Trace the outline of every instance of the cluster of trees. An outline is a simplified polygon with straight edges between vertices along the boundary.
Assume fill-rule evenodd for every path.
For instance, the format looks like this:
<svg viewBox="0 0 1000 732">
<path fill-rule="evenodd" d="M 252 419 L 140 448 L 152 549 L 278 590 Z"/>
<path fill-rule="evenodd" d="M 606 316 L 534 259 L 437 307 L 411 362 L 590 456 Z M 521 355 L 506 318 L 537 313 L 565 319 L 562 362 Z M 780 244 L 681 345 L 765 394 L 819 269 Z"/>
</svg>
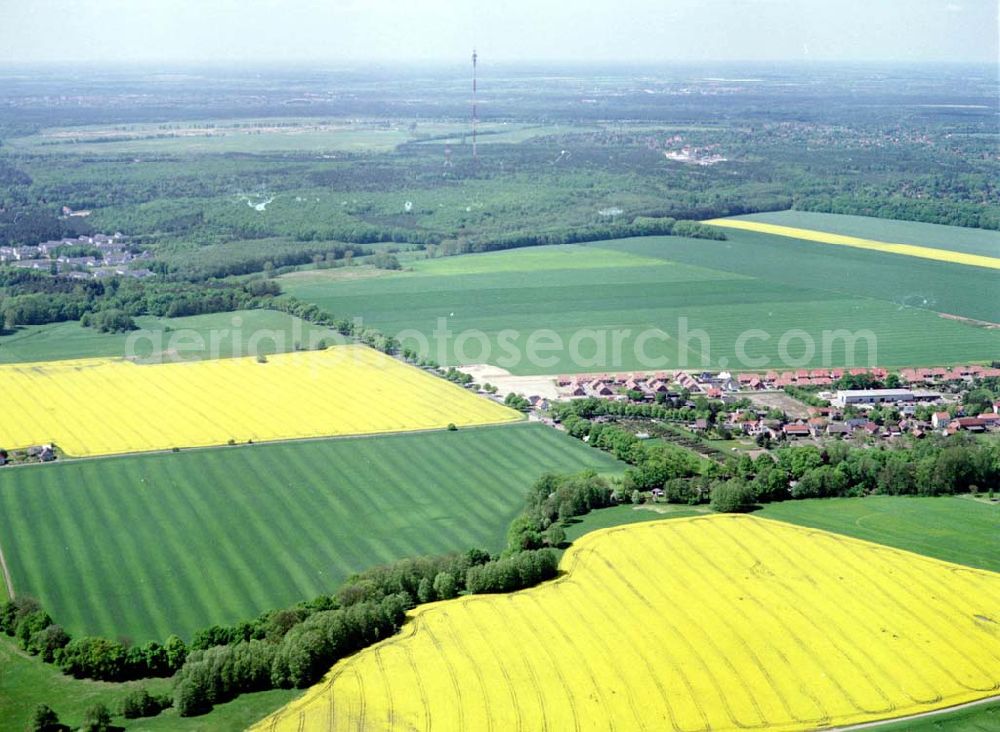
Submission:
<svg viewBox="0 0 1000 732">
<path fill-rule="evenodd" d="M 173 706 L 172 696 L 151 694 L 144 688 L 139 688 L 126 693 L 121 702 L 121 714 L 127 719 L 133 719 L 156 716 L 163 710 Z"/>
<path fill-rule="evenodd" d="M 558 571 L 558 554 L 550 549 L 539 549 L 519 552 L 492 562 L 470 568 L 466 578 L 466 588 L 469 593 L 478 594 L 511 592 L 525 587 L 529 587 L 555 577 Z"/>
<path fill-rule="evenodd" d="M 464 386 L 471 384 L 473 381 L 473 377 L 469 374 L 461 371 L 453 367 L 449 367 L 442 374 L 444 378 L 454 383 Z M 415 355 L 415 351 L 410 353 Z"/>
<path fill-rule="evenodd" d="M 163 644 L 150 642 L 143 646 L 126 646 L 120 642 L 98 637 L 85 637 L 74 639 L 45 612 L 35 599 L 24 597 L 18 597 L 0 605 L 0 630 L 16 639 L 20 646 L 30 654 L 39 656 L 43 661 L 57 664 L 63 672 L 78 678 L 88 678 L 107 681 L 121 681 L 139 678 L 170 676 L 178 670 L 185 661 L 187 650 L 183 640 L 173 635 Z"/>
<path fill-rule="evenodd" d="M 359 601 L 348 605 L 312 612 L 273 640 L 252 638 L 193 651 L 177 676 L 174 691 L 174 702 L 180 716 L 192 716 L 210 711 L 214 704 L 225 702 L 243 693 L 275 688 L 305 687 L 315 682 L 336 660 L 389 636 L 398 630 L 412 601 L 404 592 L 385 596 L 381 601 Z"/>
<path fill-rule="evenodd" d="M 602 416 L 680 421 L 693 418 L 696 412 L 685 405 L 682 399 L 672 400 L 664 397 L 662 403 L 646 404 L 638 404 L 591 397 L 553 404 L 550 410 L 556 420 L 562 423 L 569 434 L 581 439 L 588 434 L 591 426 L 590 420 Z"/>
<path fill-rule="evenodd" d="M 112 719 L 111 712 L 105 704 L 99 702 L 87 708 L 84 713 L 82 724 L 78 729 L 82 732 L 109 732 L 117 728 L 112 726 Z M 58 715 L 52 708 L 45 704 L 41 704 L 36 707 L 29 728 L 30 732 L 65 732 L 69 730 L 68 726 L 61 724 Z"/>
<path fill-rule="evenodd" d="M 0 246 L 10 246 L 33 245 L 45 241 L 59 239 L 72 233 L 64 221 L 60 220 L 53 207 L 41 205 L 29 205 L 6 208 L 0 206 Z M 2 171 L 2 160 L 0 160 L 0 171 Z"/>
<path fill-rule="evenodd" d="M 855 447 L 843 442 L 830 443 L 821 449 L 814 446 L 788 446 L 760 455 L 754 461 L 745 454 L 737 459 L 727 455 L 721 462 L 701 461 L 689 451 L 661 441 L 640 440 L 632 431 L 616 423 L 592 421 L 581 415 L 609 414 L 625 406 L 604 400 L 586 399 L 555 405 L 554 410 L 570 434 L 629 463 L 621 488 L 630 499 L 659 488 L 668 502 L 694 504 L 719 499 L 721 505 L 737 505 L 742 507 L 762 502 L 791 499 L 874 494 L 904 494 L 935 495 L 961 493 L 1000 483 L 1000 447 L 962 434 L 945 437 L 934 435 L 899 446 Z M 975 396 L 972 410 L 991 403 L 996 392 L 986 383 Z M 649 412 L 641 417 L 653 420 L 662 419 L 655 405 L 635 405 Z M 648 427 L 655 432 L 655 423 Z"/>
<path fill-rule="evenodd" d="M 393 354 L 399 351 L 399 342 L 376 329 L 363 327 L 348 318 L 339 318 L 315 305 L 290 297 L 282 297 L 279 284 L 264 277 L 241 280 L 214 281 L 201 283 L 155 279 L 134 280 L 113 278 L 107 281 L 74 281 L 33 272 L 0 270 L 0 330 L 10 331 L 19 325 L 36 325 L 80 319 L 82 324 L 106 332 L 120 332 L 135 329 L 135 316 L 177 317 L 258 308 L 265 308 L 285 312 L 317 325 L 328 327 L 385 353 Z"/>
<path fill-rule="evenodd" d="M 545 547 L 557 547 L 565 541 L 565 533 L 559 524 L 572 517 L 586 514 L 591 510 L 616 504 L 619 496 L 606 479 L 590 470 L 581 473 L 568 475 L 545 474 L 536 481 L 528 492 L 525 509 L 509 526 L 507 534 L 507 553 L 513 553 Z"/>
<path fill-rule="evenodd" d="M 530 411 L 531 405 L 530 401 L 525 397 L 510 391 L 504 399 L 504 404 L 513 409 L 524 412 Z"/>
<path fill-rule="evenodd" d="M 379 251 L 374 254 L 370 259 L 371 264 L 378 269 L 393 270 L 399 270 L 402 268 L 400 262 L 394 253 Z"/>
<path fill-rule="evenodd" d="M 134 330 L 138 327 L 131 316 L 119 309 L 98 310 L 95 314 L 85 313 L 81 318 L 81 326 L 86 327 L 91 327 L 103 333 L 120 333 Z"/>
</svg>

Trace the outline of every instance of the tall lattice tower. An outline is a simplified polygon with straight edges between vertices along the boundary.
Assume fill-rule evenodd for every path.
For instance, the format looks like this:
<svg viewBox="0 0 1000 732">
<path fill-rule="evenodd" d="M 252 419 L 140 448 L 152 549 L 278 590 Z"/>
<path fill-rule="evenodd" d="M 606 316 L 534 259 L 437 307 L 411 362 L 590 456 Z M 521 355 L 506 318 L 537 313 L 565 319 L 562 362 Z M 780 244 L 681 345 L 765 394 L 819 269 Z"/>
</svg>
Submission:
<svg viewBox="0 0 1000 732">
<path fill-rule="evenodd" d="M 477 96 L 477 67 L 478 55 L 474 47 L 472 55 L 473 77 L 472 92 L 473 90 L 472 107 L 472 144 L 473 160 L 478 162 L 477 143 L 478 113 Z"/>
</svg>

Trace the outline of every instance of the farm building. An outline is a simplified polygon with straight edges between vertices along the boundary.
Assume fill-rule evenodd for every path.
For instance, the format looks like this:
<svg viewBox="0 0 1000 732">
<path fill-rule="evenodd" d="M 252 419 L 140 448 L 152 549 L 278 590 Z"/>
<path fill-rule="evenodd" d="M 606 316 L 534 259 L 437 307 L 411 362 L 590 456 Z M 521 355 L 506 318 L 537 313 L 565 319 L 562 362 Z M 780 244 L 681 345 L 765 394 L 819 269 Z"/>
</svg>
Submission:
<svg viewBox="0 0 1000 732">
<path fill-rule="evenodd" d="M 869 390 L 839 390 L 832 401 L 838 406 L 843 407 L 849 405 L 868 405 L 924 401 L 935 401 L 941 398 L 937 392 L 915 391 L 904 389 L 871 389 Z"/>
</svg>

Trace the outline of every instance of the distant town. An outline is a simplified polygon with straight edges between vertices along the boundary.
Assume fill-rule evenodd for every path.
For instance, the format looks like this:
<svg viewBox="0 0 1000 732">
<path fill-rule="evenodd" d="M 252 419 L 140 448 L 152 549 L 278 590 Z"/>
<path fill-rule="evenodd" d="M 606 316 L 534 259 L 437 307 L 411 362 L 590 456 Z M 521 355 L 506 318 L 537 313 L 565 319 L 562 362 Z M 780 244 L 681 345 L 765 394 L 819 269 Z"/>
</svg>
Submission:
<svg viewBox="0 0 1000 732">
<path fill-rule="evenodd" d="M 10 246 L 0 247 L 0 264 L 18 268 L 55 272 L 71 278 L 85 279 L 118 276 L 141 278 L 149 276 L 153 273 L 141 264 L 152 258 L 151 253 L 133 244 L 127 236 L 116 233 L 112 235 L 99 234 L 85 235 L 42 242 L 36 245 Z M 68 215 L 76 215 L 81 212 L 74 212 Z"/>
</svg>

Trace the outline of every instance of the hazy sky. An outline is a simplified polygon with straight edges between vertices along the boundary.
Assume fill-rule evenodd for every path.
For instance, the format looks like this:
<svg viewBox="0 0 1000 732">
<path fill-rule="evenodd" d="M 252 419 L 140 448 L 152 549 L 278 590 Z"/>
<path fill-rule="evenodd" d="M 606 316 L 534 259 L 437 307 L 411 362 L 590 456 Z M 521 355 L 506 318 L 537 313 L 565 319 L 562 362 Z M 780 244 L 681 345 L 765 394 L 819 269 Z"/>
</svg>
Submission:
<svg viewBox="0 0 1000 732">
<path fill-rule="evenodd" d="M 442 60 L 465 56 L 474 43 L 486 60 L 617 60 L 630 61 L 738 59 L 960 61 L 998 61 L 998 0 L 619 0 L 313 0 L 0 0 L 0 62 L 77 61 L 272 61 Z"/>
</svg>

